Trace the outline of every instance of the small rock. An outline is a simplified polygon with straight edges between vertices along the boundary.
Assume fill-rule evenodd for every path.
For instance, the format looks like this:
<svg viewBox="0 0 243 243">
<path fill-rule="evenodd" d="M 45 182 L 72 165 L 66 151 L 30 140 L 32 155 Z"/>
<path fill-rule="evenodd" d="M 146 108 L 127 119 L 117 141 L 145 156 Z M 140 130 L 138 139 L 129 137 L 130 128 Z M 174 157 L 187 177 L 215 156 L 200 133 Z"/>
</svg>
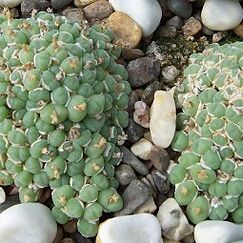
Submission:
<svg viewBox="0 0 243 243">
<path fill-rule="evenodd" d="M 130 60 L 139 58 L 144 56 L 145 55 L 143 51 L 139 49 L 133 49 L 127 48 L 123 48 L 122 53 L 122 57 L 125 59 Z"/>
<path fill-rule="evenodd" d="M 0 6 L 2 7 L 11 8 L 15 7 L 19 5 L 24 1 L 22 0 L 0 0 Z"/>
<path fill-rule="evenodd" d="M 154 58 L 156 60 L 160 63 L 164 60 L 165 56 L 164 52 L 163 54 L 160 46 L 157 42 L 154 41 L 153 40 L 147 48 L 146 54 L 150 57 Z"/>
<path fill-rule="evenodd" d="M 171 143 L 173 139 L 175 131 L 176 121 L 176 110 L 175 103 L 172 90 L 168 92 L 162 91 L 156 91 L 154 95 L 154 100 L 151 107 L 150 112 L 150 127 L 151 137 L 153 141 L 154 144 L 162 148 L 167 148 Z"/>
<path fill-rule="evenodd" d="M 175 29 L 180 30 L 182 28 L 183 24 L 183 20 L 178 16 L 175 16 L 171 18 L 164 24 L 169 27 L 174 27 Z"/>
<path fill-rule="evenodd" d="M 107 26 L 113 30 L 115 37 L 115 38 L 114 42 L 119 45 L 123 47 L 132 48 L 136 47 L 139 43 L 142 37 L 142 31 L 139 25 L 128 15 L 124 13 L 120 12 L 113 12 L 106 21 Z"/>
<path fill-rule="evenodd" d="M 78 232 L 77 232 L 73 235 L 72 236 L 73 240 L 74 238 L 75 243 L 94 243 L 89 239 L 84 237 Z"/>
<path fill-rule="evenodd" d="M 176 67 L 172 65 L 173 66 L 167 66 L 162 69 L 162 74 L 164 78 L 168 81 L 175 81 L 176 77 L 179 75 L 179 71 Z"/>
<path fill-rule="evenodd" d="M 98 0 L 74 0 L 74 5 L 77 7 L 83 7 L 90 4 L 94 3 L 94 2 Z"/>
<path fill-rule="evenodd" d="M 217 43 L 222 40 L 222 39 L 226 37 L 227 33 L 228 32 L 217 32 L 215 33 L 214 33 L 212 37 L 212 41 L 213 43 Z"/>
<path fill-rule="evenodd" d="M 180 241 L 168 240 L 170 239 L 163 238 L 163 243 L 182 243 Z"/>
<path fill-rule="evenodd" d="M 17 8 L 12 8 L 10 9 L 11 15 L 13 18 L 18 18 L 20 16 L 19 12 Z M 1 6 L 0 9 L 1 11 Z"/>
<path fill-rule="evenodd" d="M 194 243 L 195 241 L 193 232 L 192 234 L 188 235 L 180 241 L 182 242 L 180 243 Z"/>
<path fill-rule="evenodd" d="M 132 61 L 128 63 L 127 69 L 129 76 L 129 81 L 132 87 L 135 88 L 141 87 L 141 86 L 157 79 L 160 73 L 160 65 L 158 61 L 151 57 L 142 57 Z"/>
<path fill-rule="evenodd" d="M 68 8 L 66 9 L 62 12 L 63 15 L 72 22 L 76 22 L 80 24 L 85 20 L 85 18 L 83 10 L 80 8 Z"/>
<path fill-rule="evenodd" d="M 204 5 L 201 14 L 202 21 L 204 25 L 208 28 L 212 30 L 219 31 L 224 31 L 232 29 L 239 25 L 243 17 L 243 12 L 242 8 L 240 4 L 237 0 L 207 0 Z"/>
<path fill-rule="evenodd" d="M 213 31 L 209 29 L 205 26 L 203 24 L 202 31 L 203 33 L 209 36 L 214 34 L 214 31 Z"/>
<path fill-rule="evenodd" d="M 124 164 L 120 164 L 116 169 L 116 177 L 120 184 L 124 186 L 124 185 L 128 185 L 132 180 L 136 179 L 136 176 L 131 166 Z"/>
<path fill-rule="evenodd" d="M 18 194 L 14 194 L 13 196 L 8 196 L 5 201 L 5 202 L 0 204 L 0 213 L 9 208 L 17 204 L 20 204 L 20 202 Z"/>
<path fill-rule="evenodd" d="M 148 214 L 135 214 L 137 215 L 123 216 L 117 217 L 106 220 L 104 223 L 100 224 L 96 240 L 96 243 L 136 243 L 134 242 L 143 243 L 149 243 L 147 242 L 156 243 L 162 243 L 161 238 L 161 230 L 158 221 L 154 215 Z"/>
<path fill-rule="evenodd" d="M 75 241 L 71 238 L 65 238 L 59 243 L 75 243 Z"/>
<path fill-rule="evenodd" d="M 168 9 L 176 15 L 183 18 L 189 18 L 191 16 L 192 12 L 192 5 L 189 1 L 183 0 L 168 0 L 167 3 Z"/>
<path fill-rule="evenodd" d="M 227 221 L 207 220 L 205 221 L 200 223 L 195 226 L 194 236 L 195 238 L 196 243 L 226 243 L 242 240 L 243 240 L 243 229 L 242 225 L 238 225 Z"/>
<path fill-rule="evenodd" d="M 146 37 L 149 36 L 155 31 L 159 24 L 162 17 L 162 11 L 160 6 L 157 0 L 109 0 L 113 7 L 116 11 L 120 11 L 125 13 L 128 15 L 138 23 L 141 27 L 143 31 L 143 35 Z"/>
<path fill-rule="evenodd" d="M 64 231 L 68 233 L 72 233 L 76 232 L 77 228 L 77 220 L 74 219 L 67 222 L 67 223 L 63 225 L 63 227 Z"/>
<path fill-rule="evenodd" d="M 123 146 L 120 147 L 122 154 L 123 152 L 123 157 L 122 159 L 123 163 L 127 164 L 132 166 L 132 167 L 137 173 L 141 175 L 145 175 L 149 172 L 146 166 L 133 154 L 130 150 Z"/>
<path fill-rule="evenodd" d="M 117 216 L 127 215 L 132 213 L 147 201 L 148 199 L 152 194 L 152 192 L 148 186 L 139 180 L 137 179 L 135 179 L 129 184 L 123 193 L 122 196 L 124 204 L 124 206 L 122 210 L 114 214 Z"/>
<path fill-rule="evenodd" d="M 44 11 L 48 8 L 50 7 L 50 2 L 47 1 L 49 0 L 24 0 L 21 4 L 21 12 L 23 17 L 25 18 L 30 17 L 33 10 L 34 9 L 38 11 Z"/>
<path fill-rule="evenodd" d="M 51 5 L 53 9 L 60 10 L 64 8 L 73 2 L 73 0 L 51 0 Z"/>
<path fill-rule="evenodd" d="M 239 24 L 238 26 L 233 29 L 234 32 L 238 37 L 243 38 L 243 24 Z"/>
<path fill-rule="evenodd" d="M 60 243 L 63 238 L 63 231 L 62 227 L 58 225 L 57 228 L 57 230 L 55 238 L 53 241 L 53 243 Z"/>
<path fill-rule="evenodd" d="M 101 20 L 108 17 L 113 11 L 112 5 L 107 1 L 105 0 L 99 0 L 89 5 L 84 8 L 83 9 L 84 12 L 88 20 L 91 21 Z"/>
<path fill-rule="evenodd" d="M 192 17 L 188 19 L 185 23 L 182 28 L 183 34 L 186 36 L 193 36 L 197 34 L 202 28 L 202 26 L 201 22 L 196 19 L 197 18 Z"/>
<path fill-rule="evenodd" d="M 150 118 L 149 109 L 146 104 L 145 102 L 141 101 L 137 101 L 134 105 L 134 107 L 133 120 L 138 124 L 145 128 L 148 128 L 149 126 L 149 122 Z"/>
<path fill-rule="evenodd" d="M 155 212 L 157 208 L 157 206 L 155 204 L 153 197 L 151 196 L 147 201 L 136 210 L 135 210 L 134 214 L 143 213 L 149 213 L 151 214 Z"/>
<path fill-rule="evenodd" d="M 0 204 L 3 204 L 6 200 L 6 194 L 3 188 L 1 186 L 0 189 Z"/>
<path fill-rule="evenodd" d="M 145 160 L 149 160 L 151 156 L 151 151 L 153 147 L 153 144 L 147 140 L 143 138 L 140 139 L 140 140 L 132 145 L 131 150 L 135 155 L 141 159 Z"/>
<path fill-rule="evenodd" d="M 159 171 L 160 170 L 153 170 L 151 173 L 151 175 L 155 184 L 155 185 L 159 192 L 163 194 L 167 194 L 170 189 L 170 186 L 169 177 L 167 173 Z"/>
<path fill-rule="evenodd" d="M 162 148 L 155 146 L 154 145 L 151 151 L 150 160 L 155 168 L 162 172 L 166 172 L 166 171 L 168 168 L 170 163 L 170 159 L 168 154 L 167 151 Z"/>
<path fill-rule="evenodd" d="M 4 211 L 0 215 L 0 228 L 1 242 L 9 242 L 20 243 L 24 242 L 45 243 L 51 243 L 54 239 L 56 235 L 57 229 L 57 225 L 51 214 L 50 210 L 45 206 L 39 203 L 24 203 L 17 205 L 13 206 Z"/>
<path fill-rule="evenodd" d="M 129 119 L 129 123 L 127 128 L 126 129 L 126 133 L 128 137 L 127 140 L 128 142 L 133 143 L 137 142 L 143 135 L 144 130 L 143 127 L 133 121 L 133 119 Z"/>
<path fill-rule="evenodd" d="M 137 92 L 133 90 L 130 95 L 129 97 L 129 101 L 127 109 L 126 109 L 129 114 L 133 114 L 134 110 L 134 105 L 138 100 L 139 102 L 140 98 Z"/>
<path fill-rule="evenodd" d="M 174 198 L 169 198 L 159 207 L 159 211 L 158 212 L 157 217 L 160 223 L 162 230 L 162 235 L 168 239 L 178 241 L 189 235 L 193 232 L 193 226 L 189 224 L 187 219 L 180 207 L 177 203 Z"/>
<path fill-rule="evenodd" d="M 160 193 L 159 192 L 156 186 L 152 176 L 151 174 L 147 174 L 146 177 L 149 183 L 148 185 L 150 186 L 153 191 L 156 197 L 156 194 Z"/>
<path fill-rule="evenodd" d="M 51 198 L 51 194 L 52 192 L 50 188 L 44 188 L 41 193 L 41 195 L 38 201 L 38 202 L 43 203 L 44 203 L 49 199 Z"/>
<path fill-rule="evenodd" d="M 171 26 L 169 26 L 163 25 L 165 26 L 161 26 L 158 30 L 157 32 L 159 36 L 159 37 L 172 38 L 173 38 L 177 35 L 177 31 L 175 27 Z"/>
<path fill-rule="evenodd" d="M 154 94 L 156 91 L 161 89 L 162 88 L 162 84 L 159 81 L 155 81 L 153 82 L 146 87 L 142 96 L 143 101 L 149 106 L 152 104 L 154 98 Z"/>
</svg>

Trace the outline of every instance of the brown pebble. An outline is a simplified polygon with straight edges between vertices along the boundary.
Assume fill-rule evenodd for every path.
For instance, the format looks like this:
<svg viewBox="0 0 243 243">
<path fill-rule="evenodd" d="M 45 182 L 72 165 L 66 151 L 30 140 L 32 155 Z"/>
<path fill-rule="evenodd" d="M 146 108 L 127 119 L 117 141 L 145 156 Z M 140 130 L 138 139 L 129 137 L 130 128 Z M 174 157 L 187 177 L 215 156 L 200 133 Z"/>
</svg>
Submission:
<svg viewBox="0 0 243 243">
<path fill-rule="evenodd" d="M 131 60 L 139 58 L 144 56 L 145 55 L 143 51 L 139 49 L 133 49 L 127 48 L 123 48 L 122 52 L 122 56 L 124 59 Z"/>
<path fill-rule="evenodd" d="M 131 17 L 124 13 L 120 12 L 113 12 L 106 21 L 106 25 L 113 30 L 114 34 L 115 34 L 115 38 L 114 43 L 122 47 L 133 48 L 134 48 L 138 45 L 142 37 L 142 31 L 140 27 Z"/>
<path fill-rule="evenodd" d="M 83 9 L 84 12 L 86 16 L 89 21 L 101 20 L 108 17 L 113 11 L 112 5 L 107 1 L 105 0 L 99 0 L 89 5 L 84 8 Z"/>
<path fill-rule="evenodd" d="M 182 28 L 183 34 L 186 36 L 193 36 L 197 34 L 202 28 L 202 26 L 201 22 L 196 19 L 197 18 L 191 17 L 185 22 L 185 23 L 183 27 Z"/>
<path fill-rule="evenodd" d="M 74 5 L 79 8 L 82 7 L 83 7 L 92 3 L 98 0 L 74 0 Z"/>
<path fill-rule="evenodd" d="M 233 29 L 234 32 L 238 37 L 243 38 L 243 24 L 241 24 L 239 25 Z"/>
<path fill-rule="evenodd" d="M 54 241 L 51 243 L 60 243 L 63 237 L 63 228 L 62 230 L 61 226 L 58 226 L 56 235 Z"/>
<path fill-rule="evenodd" d="M 75 241 L 71 238 L 65 238 L 59 243 L 75 243 Z"/>
<path fill-rule="evenodd" d="M 85 18 L 83 10 L 80 8 L 69 8 L 65 9 L 62 13 L 62 15 L 66 16 L 66 18 L 73 22 L 81 23 L 81 22 L 85 20 Z"/>
<path fill-rule="evenodd" d="M 222 39 L 226 37 L 227 33 L 228 32 L 217 32 L 215 33 L 214 33 L 212 37 L 212 41 L 213 43 L 217 43 L 222 40 Z"/>
<path fill-rule="evenodd" d="M 51 196 L 51 191 L 52 193 L 51 189 L 47 188 L 43 189 L 43 190 L 40 197 L 39 202 L 42 203 L 46 202 Z"/>
<path fill-rule="evenodd" d="M 68 233 L 72 233 L 76 232 L 77 228 L 77 220 L 74 219 L 67 222 L 67 223 L 63 225 L 63 227 L 64 231 Z"/>
<path fill-rule="evenodd" d="M 162 148 L 155 146 L 154 146 L 151 151 L 151 157 L 150 159 L 154 167 L 160 171 L 164 171 L 165 172 L 168 168 L 170 163 L 170 159 L 168 154 L 167 151 Z"/>
</svg>

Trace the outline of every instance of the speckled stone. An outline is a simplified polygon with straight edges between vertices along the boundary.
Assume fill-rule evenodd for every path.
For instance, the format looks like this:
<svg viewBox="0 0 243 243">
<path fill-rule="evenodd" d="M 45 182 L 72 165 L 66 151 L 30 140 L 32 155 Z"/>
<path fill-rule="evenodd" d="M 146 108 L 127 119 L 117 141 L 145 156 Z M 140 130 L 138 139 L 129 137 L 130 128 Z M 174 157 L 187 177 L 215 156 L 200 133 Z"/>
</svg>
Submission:
<svg viewBox="0 0 243 243">
<path fill-rule="evenodd" d="M 30 17 L 33 10 L 34 9 L 38 11 L 44 11 L 48 8 L 50 7 L 50 2 L 47 0 L 24 0 L 21 4 L 21 12 L 23 17 L 25 18 Z"/>
<path fill-rule="evenodd" d="M 67 19 L 68 19 L 73 22 L 76 22 L 80 24 L 85 20 L 85 18 L 83 10 L 80 8 L 69 8 L 65 9 L 62 13 L 63 15 L 67 17 Z"/>
<path fill-rule="evenodd" d="M 131 166 L 124 164 L 120 164 L 116 169 L 116 177 L 120 184 L 124 186 L 124 185 L 128 185 L 132 180 L 136 179 L 136 175 L 135 175 L 134 171 Z"/>
</svg>

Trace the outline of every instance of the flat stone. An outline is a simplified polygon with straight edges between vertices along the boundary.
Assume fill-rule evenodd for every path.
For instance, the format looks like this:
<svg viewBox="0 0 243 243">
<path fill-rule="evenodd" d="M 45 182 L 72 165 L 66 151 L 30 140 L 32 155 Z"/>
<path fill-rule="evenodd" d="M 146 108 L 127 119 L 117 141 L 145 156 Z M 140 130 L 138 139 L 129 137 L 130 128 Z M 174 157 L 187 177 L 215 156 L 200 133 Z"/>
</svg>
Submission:
<svg viewBox="0 0 243 243">
<path fill-rule="evenodd" d="M 126 129 L 126 133 L 128 136 L 127 141 L 131 143 L 135 143 L 136 142 L 143 136 L 144 128 L 138 124 L 134 122 L 134 120 L 133 119 L 129 119 L 129 123 L 127 128 Z"/>
<path fill-rule="evenodd" d="M 66 9 L 62 12 L 63 15 L 72 22 L 76 22 L 80 24 L 85 20 L 85 18 L 83 10 L 80 8 L 68 8 Z"/>
<path fill-rule="evenodd" d="M 189 1 L 183 0 L 168 0 L 167 3 L 168 9 L 176 15 L 183 18 L 189 18 L 191 16 L 192 12 L 192 5 Z"/>
<path fill-rule="evenodd" d="M 151 188 L 139 180 L 137 179 L 135 179 L 129 184 L 123 193 L 122 196 L 124 204 L 124 206 L 122 210 L 114 214 L 117 216 L 127 215 L 132 213 L 147 201 L 150 196 L 152 195 L 152 191 L 149 189 Z"/>
<path fill-rule="evenodd" d="M 144 138 L 141 138 L 140 140 L 135 143 L 131 146 L 131 150 L 135 155 L 141 159 L 145 160 L 149 160 L 151 156 L 151 151 L 154 145 L 150 142 Z"/>
<path fill-rule="evenodd" d="M 50 7 L 50 2 L 47 1 L 49 0 L 24 0 L 21 4 L 21 12 L 23 17 L 25 18 L 30 17 L 33 10 L 34 9 L 38 11 L 44 11 L 48 8 Z"/>
<path fill-rule="evenodd" d="M 94 3 L 94 2 L 98 0 L 75 0 L 73 1 L 75 6 L 78 7 L 83 7 L 90 4 Z"/>
<path fill-rule="evenodd" d="M 162 10 L 157 0 L 109 0 L 113 7 L 116 11 L 120 11 L 125 13 L 131 17 L 133 19 L 141 26 L 143 33 L 144 36 L 146 37 L 150 35 L 155 31 L 159 24 L 162 17 Z"/>
<path fill-rule="evenodd" d="M 243 17 L 243 11 L 241 6 L 238 0 L 206 0 L 201 13 L 201 16 L 203 24 L 208 28 L 212 30 L 219 31 L 224 31 L 232 29 L 239 25 Z"/>
<path fill-rule="evenodd" d="M 64 8 L 73 2 L 73 0 L 51 0 L 51 5 L 53 9 L 60 10 Z"/>
<path fill-rule="evenodd" d="M 120 164 L 116 169 L 116 177 L 120 184 L 124 186 L 124 185 L 128 185 L 132 180 L 136 179 L 136 176 L 131 166 L 124 164 Z"/>
<path fill-rule="evenodd" d="M 130 150 L 123 146 L 120 147 L 120 148 L 123 155 L 122 162 L 131 166 L 137 173 L 141 175 L 145 175 L 149 172 L 146 166 L 133 154 Z"/>
<path fill-rule="evenodd" d="M 160 171 L 166 172 L 166 171 L 168 168 L 170 163 L 170 159 L 168 154 L 167 151 L 162 148 L 155 146 L 154 145 L 151 151 L 150 160 L 155 168 L 159 170 Z"/>
<path fill-rule="evenodd" d="M 56 235 L 57 229 L 57 225 L 55 221 L 52 216 L 51 211 L 45 206 L 39 203 L 23 203 L 11 207 L 4 211 L 0 215 L 0 227 L 1 243 L 8 243 L 12 242 L 17 243 L 29 242 L 34 243 L 52 243 Z"/>
<path fill-rule="evenodd" d="M 139 25 L 128 15 L 124 13 L 120 12 L 113 12 L 106 21 L 106 25 L 113 30 L 115 37 L 114 42 L 119 45 L 123 47 L 131 48 L 135 48 L 139 43 L 142 37 L 142 31 Z"/>
<path fill-rule="evenodd" d="M 160 63 L 153 58 L 151 57 L 142 57 L 132 61 L 128 63 L 127 69 L 129 76 L 129 81 L 131 85 L 133 88 L 137 88 L 143 86 L 143 85 L 156 80 L 158 77 L 160 73 Z"/>
<path fill-rule="evenodd" d="M 193 17 L 192 17 L 188 19 L 182 27 L 183 34 L 186 36 L 193 36 L 197 34 L 202 28 L 202 25 L 200 21 Z"/>
<path fill-rule="evenodd" d="M 168 193 L 168 192 L 170 189 L 169 177 L 167 173 L 159 171 L 160 170 L 153 170 L 151 173 L 152 178 L 156 187 L 160 193 L 164 194 Z"/>
<path fill-rule="evenodd" d="M 177 202 L 176 202 L 174 198 L 169 198 L 164 202 L 163 202 L 159 209 L 157 216 L 158 219 L 160 223 L 162 231 L 162 235 L 168 239 L 178 241 L 189 235 L 193 232 L 193 226 L 189 224 L 187 219 Z"/>
<path fill-rule="evenodd" d="M 15 7 L 19 5 L 24 1 L 22 0 L 0 0 L 0 6 L 4 7 L 11 8 Z"/>
<path fill-rule="evenodd" d="M 165 91 L 156 91 L 154 95 L 154 100 L 151 107 L 150 112 L 150 127 L 151 137 L 153 141 L 153 143 L 159 147 L 163 148 L 167 148 L 171 143 L 173 139 L 175 131 L 176 125 L 176 110 L 175 103 L 173 95 L 173 91 L 172 90 L 167 92 Z"/>
<path fill-rule="evenodd" d="M 161 230 L 158 221 L 154 215 L 148 214 L 135 214 L 137 215 L 123 216 L 117 217 L 106 220 L 104 223 L 100 224 L 96 240 L 96 243 L 134 243 L 136 242 L 141 243 L 149 243 L 147 242 L 156 243 L 164 243 L 161 240 Z"/>
<path fill-rule="evenodd" d="M 84 14 L 85 12 L 86 18 L 90 21 L 92 21 L 101 20 L 108 17 L 113 11 L 112 5 L 107 1 L 105 0 L 99 0 L 83 8 Z"/>
</svg>

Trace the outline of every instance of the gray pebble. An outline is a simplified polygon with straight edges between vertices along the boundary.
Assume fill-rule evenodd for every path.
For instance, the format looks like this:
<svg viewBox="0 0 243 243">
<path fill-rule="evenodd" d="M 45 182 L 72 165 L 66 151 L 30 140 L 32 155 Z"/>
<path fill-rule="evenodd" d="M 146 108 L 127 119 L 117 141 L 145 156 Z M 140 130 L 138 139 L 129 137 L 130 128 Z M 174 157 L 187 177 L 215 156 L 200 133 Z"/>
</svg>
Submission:
<svg viewBox="0 0 243 243">
<path fill-rule="evenodd" d="M 168 81 L 174 81 L 179 74 L 179 71 L 175 66 L 171 65 L 172 66 L 167 66 L 162 69 L 162 74 L 164 78 Z"/>
<path fill-rule="evenodd" d="M 126 109 L 129 114 L 133 114 L 134 110 L 134 105 L 138 100 L 139 102 L 140 98 L 137 92 L 136 91 L 132 91 L 129 97 L 129 101 L 127 109 Z"/>
<path fill-rule="evenodd" d="M 128 185 L 132 180 L 136 179 L 136 176 L 131 166 L 124 164 L 120 164 L 116 169 L 116 177 L 120 184 L 124 186 L 124 185 Z"/>
<path fill-rule="evenodd" d="M 182 18 L 179 17 L 179 16 L 175 16 L 171 18 L 170 18 L 166 23 L 165 25 L 169 27 L 173 27 L 178 30 L 179 30 L 181 29 L 183 25 L 183 21 Z"/>
<path fill-rule="evenodd" d="M 170 189 L 170 185 L 169 181 L 168 174 L 164 172 L 160 172 L 159 170 L 153 170 L 151 173 L 151 175 L 153 179 L 154 183 L 156 187 L 160 193 L 164 194 L 168 193 L 168 192 Z"/>
<path fill-rule="evenodd" d="M 148 186 L 139 180 L 137 179 L 135 179 L 129 184 L 123 193 L 122 196 L 124 202 L 124 206 L 123 209 L 115 214 L 117 216 L 128 215 L 132 213 L 138 208 L 145 203 L 152 194 L 152 192 Z"/>
<path fill-rule="evenodd" d="M 49 0 L 24 0 L 21 4 L 21 8 L 22 16 L 25 18 L 30 17 L 33 10 L 34 9 L 38 11 L 43 11 L 50 7 L 50 2 L 47 1 Z"/>
<path fill-rule="evenodd" d="M 80 8 L 68 8 L 66 9 L 61 13 L 65 16 L 72 22 L 75 22 L 81 24 L 85 19 L 84 13 L 82 9 Z"/>
<path fill-rule="evenodd" d="M 130 165 L 137 173 L 141 175 L 145 175 L 149 173 L 149 172 L 146 166 L 133 154 L 130 150 L 123 146 L 120 147 L 122 154 L 123 152 L 123 157 L 122 159 L 123 163 Z"/>
<path fill-rule="evenodd" d="M 168 154 L 167 151 L 162 148 L 155 146 L 154 146 L 151 151 L 151 156 L 150 160 L 155 168 L 159 170 L 159 171 L 163 171 L 165 172 L 168 168 L 170 163 L 170 159 Z"/>
<path fill-rule="evenodd" d="M 205 26 L 202 27 L 202 32 L 207 35 L 210 36 L 214 34 L 214 31 L 213 31 L 209 29 Z"/>
<path fill-rule="evenodd" d="M 154 97 L 154 95 L 155 91 L 160 90 L 162 88 L 162 84 L 158 81 L 155 81 L 153 82 L 146 87 L 142 96 L 143 101 L 149 106 L 152 104 Z"/>
<path fill-rule="evenodd" d="M 160 37 L 173 38 L 177 35 L 177 31 L 176 28 L 172 26 L 168 26 L 164 25 L 165 26 L 161 26 L 158 30 L 157 32 L 159 36 Z"/>
<path fill-rule="evenodd" d="M 60 10 L 64 8 L 73 2 L 73 0 L 51 0 L 51 5 L 53 9 Z"/>
<path fill-rule="evenodd" d="M 184 18 L 189 18 L 191 16 L 192 12 L 192 5 L 189 1 L 183 0 L 168 0 L 167 3 L 168 9 L 176 15 L 181 17 Z"/>
<path fill-rule="evenodd" d="M 128 136 L 128 137 L 127 141 L 131 143 L 135 143 L 136 142 L 142 137 L 144 132 L 144 128 L 138 124 L 134 122 L 132 118 L 130 118 L 128 126 L 126 129 L 126 133 Z"/>
<path fill-rule="evenodd" d="M 73 235 L 72 236 L 73 240 L 74 238 L 75 243 L 91 243 L 93 242 L 89 239 L 84 237 L 79 233 L 77 232 Z"/>
<path fill-rule="evenodd" d="M 14 195 L 7 197 L 5 202 L 1 204 L 0 205 L 0 213 L 12 206 L 17 205 L 15 204 L 20 204 L 20 202 L 18 194 L 14 194 Z"/>
<path fill-rule="evenodd" d="M 127 69 L 129 77 L 129 81 L 132 87 L 135 88 L 143 86 L 143 85 L 148 83 L 157 79 L 160 73 L 160 64 L 154 58 L 148 57 L 142 57 L 132 61 L 128 63 Z"/>
</svg>

